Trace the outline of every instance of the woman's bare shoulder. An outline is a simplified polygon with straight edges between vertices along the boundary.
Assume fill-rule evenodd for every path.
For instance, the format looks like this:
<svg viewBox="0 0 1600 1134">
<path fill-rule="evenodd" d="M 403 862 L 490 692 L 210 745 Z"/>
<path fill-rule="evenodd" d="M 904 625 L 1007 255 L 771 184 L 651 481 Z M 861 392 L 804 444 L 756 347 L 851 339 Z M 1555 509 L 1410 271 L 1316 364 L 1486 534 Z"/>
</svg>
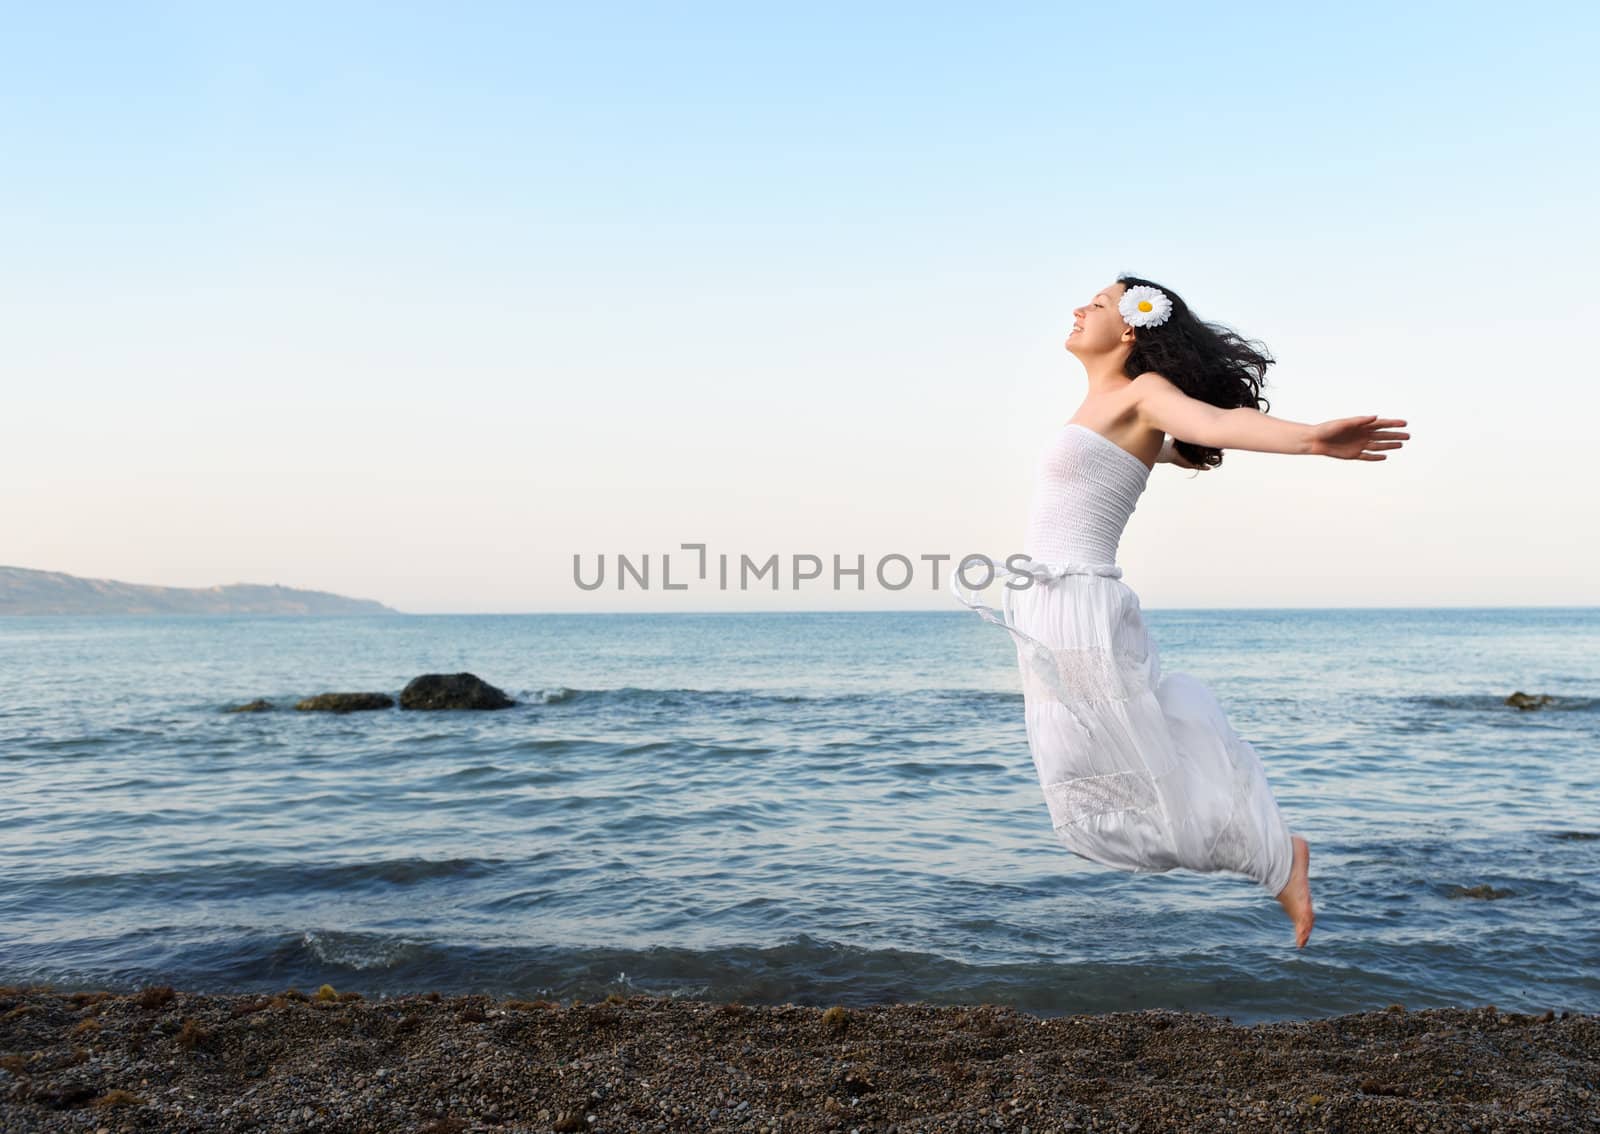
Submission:
<svg viewBox="0 0 1600 1134">
<path fill-rule="evenodd" d="M 1151 391 L 1164 390 L 1180 391 L 1178 387 L 1162 374 L 1156 371 L 1145 371 L 1130 381 L 1128 389 L 1129 394 L 1136 400 L 1142 395 Z"/>
<path fill-rule="evenodd" d="M 1126 390 L 1128 412 L 1149 428 L 1158 429 L 1162 428 L 1157 419 L 1171 414 L 1151 413 L 1152 405 L 1170 410 L 1176 403 L 1188 400 L 1188 396 L 1175 384 L 1157 371 L 1146 371 L 1135 377 L 1129 384 Z"/>
</svg>

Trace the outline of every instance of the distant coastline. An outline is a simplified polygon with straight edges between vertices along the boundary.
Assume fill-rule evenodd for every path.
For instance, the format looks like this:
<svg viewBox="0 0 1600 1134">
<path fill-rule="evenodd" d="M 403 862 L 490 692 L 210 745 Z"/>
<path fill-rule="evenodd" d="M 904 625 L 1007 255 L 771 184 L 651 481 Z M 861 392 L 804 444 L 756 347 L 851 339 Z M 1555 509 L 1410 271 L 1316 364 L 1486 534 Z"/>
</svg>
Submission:
<svg viewBox="0 0 1600 1134">
<path fill-rule="evenodd" d="M 217 615 L 221 614 L 290 615 L 403 614 L 377 601 L 276 585 L 238 583 L 202 588 L 153 586 L 98 578 L 86 578 L 59 572 L 0 566 L 0 616 L 61 615 Z"/>
</svg>

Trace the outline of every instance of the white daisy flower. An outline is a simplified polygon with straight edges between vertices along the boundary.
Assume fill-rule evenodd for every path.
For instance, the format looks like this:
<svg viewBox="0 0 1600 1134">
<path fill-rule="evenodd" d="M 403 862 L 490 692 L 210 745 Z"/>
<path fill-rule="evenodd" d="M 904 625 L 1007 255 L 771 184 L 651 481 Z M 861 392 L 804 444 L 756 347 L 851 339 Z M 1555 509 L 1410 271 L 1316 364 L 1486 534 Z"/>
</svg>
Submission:
<svg viewBox="0 0 1600 1134">
<path fill-rule="evenodd" d="M 1127 289 L 1119 302 L 1119 311 L 1128 325 L 1136 327 L 1153 327 L 1162 325 L 1171 316 L 1172 304 L 1168 296 L 1157 288 L 1145 285 L 1138 285 Z"/>
</svg>

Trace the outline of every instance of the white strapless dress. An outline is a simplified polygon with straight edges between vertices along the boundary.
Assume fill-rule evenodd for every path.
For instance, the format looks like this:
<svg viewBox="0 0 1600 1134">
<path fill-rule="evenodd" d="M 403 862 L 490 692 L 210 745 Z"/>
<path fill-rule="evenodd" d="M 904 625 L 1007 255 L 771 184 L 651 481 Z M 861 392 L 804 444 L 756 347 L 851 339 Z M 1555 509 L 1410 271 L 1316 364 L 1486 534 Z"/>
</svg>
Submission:
<svg viewBox="0 0 1600 1134">
<path fill-rule="evenodd" d="M 1254 747 L 1236 733 L 1211 689 L 1190 674 L 1161 671 L 1158 650 L 1143 621 L 1139 600 L 1116 563 L 1117 544 L 1152 472 L 1138 457 L 1088 426 L 1072 423 L 1060 428 L 1040 459 L 1022 555 L 994 561 L 995 578 L 985 586 L 989 566 L 975 560 L 951 576 L 951 590 L 962 603 L 1011 633 L 1017 647 L 1029 744 L 1055 834 L 1064 847 L 1086 859 L 1129 872 L 1163 872 L 1178 868 L 1242 873 L 1276 895 L 1288 882 L 1294 857 L 1291 838 Z M 980 594 L 1000 591 L 1000 611 L 981 601 Z"/>
</svg>

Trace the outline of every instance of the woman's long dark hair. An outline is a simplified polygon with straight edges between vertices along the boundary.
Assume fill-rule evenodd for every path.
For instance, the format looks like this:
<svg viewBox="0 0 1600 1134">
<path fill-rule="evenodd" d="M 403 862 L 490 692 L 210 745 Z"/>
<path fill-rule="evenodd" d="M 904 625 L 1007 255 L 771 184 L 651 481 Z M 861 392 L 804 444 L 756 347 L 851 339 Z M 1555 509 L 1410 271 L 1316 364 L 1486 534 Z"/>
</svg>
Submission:
<svg viewBox="0 0 1600 1134">
<path fill-rule="evenodd" d="M 1142 285 L 1159 288 L 1172 302 L 1172 312 L 1161 326 L 1135 328 L 1135 344 L 1123 368 L 1130 379 L 1149 371 L 1160 373 L 1188 396 L 1225 409 L 1244 406 L 1268 413 L 1269 402 L 1261 393 L 1267 368 L 1275 362 L 1262 343 L 1247 340 L 1225 326 L 1201 321 L 1174 290 L 1150 280 L 1122 274 L 1117 280 L 1129 288 Z M 1202 467 L 1217 467 L 1223 462 L 1222 450 L 1174 438 L 1176 449 L 1189 463 Z"/>
</svg>

